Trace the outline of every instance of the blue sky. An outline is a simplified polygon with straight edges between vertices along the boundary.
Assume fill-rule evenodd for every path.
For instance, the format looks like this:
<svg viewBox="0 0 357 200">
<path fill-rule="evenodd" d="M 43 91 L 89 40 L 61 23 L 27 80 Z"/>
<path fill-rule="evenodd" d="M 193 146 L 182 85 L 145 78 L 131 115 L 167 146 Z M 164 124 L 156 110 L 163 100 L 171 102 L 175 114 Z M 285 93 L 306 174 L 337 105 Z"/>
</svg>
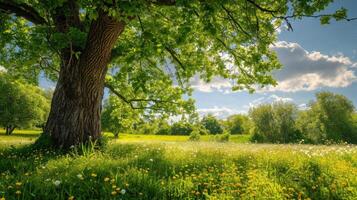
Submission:
<svg viewBox="0 0 357 200">
<path fill-rule="evenodd" d="M 306 18 L 296 21 L 291 21 L 294 30 L 293 32 L 282 29 L 278 36 L 278 42 L 272 47 L 277 53 L 280 60 L 283 65 L 283 69 L 274 73 L 279 84 L 276 88 L 270 88 L 264 91 L 259 91 L 253 94 L 244 91 L 236 92 L 231 92 L 229 81 L 217 79 L 210 83 L 206 84 L 200 81 L 195 81 L 194 85 L 195 91 L 192 96 L 196 101 L 196 107 L 201 115 L 211 113 L 221 118 L 237 113 L 246 113 L 250 107 L 263 103 L 269 103 L 275 101 L 287 101 L 295 103 L 300 107 L 304 108 L 308 102 L 314 99 L 314 94 L 319 91 L 329 91 L 342 94 L 346 96 L 353 101 L 354 105 L 357 107 L 357 20 L 349 22 L 343 21 L 337 22 L 333 21 L 328 25 L 320 25 L 319 19 Z M 330 13 L 339 8 L 344 7 L 348 9 L 350 17 L 357 17 L 357 0 L 336 0 L 325 12 Z M 48 87 L 52 85 L 42 78 L 39 84 L 44 87 Z"/>
<path fill-rule="evenodd" d="M 219 79 L 207 85 L 202 83 L 197 85 L 193 96 L 196 100 L 196 104 L 198 111 L 202 114 L 212 113 L 220 117 L 225 117 L 229 114 L 247 112 L 250 107 L 263 103 L 268 103 L 279 100 L 294 102 L 302 108 L 304 108 L 308 102 L 314 99 L 314 94 L 319 91 L 329 91 L 342 94 L 346 96 L 353 101 L 354 105 L 357 107 L 357 20 L 348 22 L 344 21 L 337 22 L 333 21 L 328 25 L 320 25 L 319 19 L 306 18 L 296 21 L 291 21 L 294 31 L 285 31 L 284 27 L 278 36 L 279 43 L 273 49 L 277 51 L 279 58 L 284 68 L 275 74 L 279 83 L 278 88 L 273 88 L 268 91 L 260 91 L 253 94 L 244 91 L 235 93 L 229 92 L 229 83 Z M 348 8 L 350 17 L 357 17 L 357 0 L 339 0 L 330 5 L 328 9 L 323 12 L 332 12 L 337 9 L 343 7 Z"/>
</svg>

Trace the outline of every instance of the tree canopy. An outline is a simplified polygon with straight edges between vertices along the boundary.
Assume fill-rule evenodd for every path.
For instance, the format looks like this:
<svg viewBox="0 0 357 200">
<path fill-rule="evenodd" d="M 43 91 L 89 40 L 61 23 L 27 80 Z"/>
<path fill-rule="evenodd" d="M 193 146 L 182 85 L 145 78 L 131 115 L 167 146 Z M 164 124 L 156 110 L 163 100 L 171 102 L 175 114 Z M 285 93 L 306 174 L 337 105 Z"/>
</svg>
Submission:
<svg viewBox="0 0 357 200">
<path fill-rule="evenodd" d="M 331 141 L 343 141 L 351 143 L 357 143 L 357 134 L 354 128 L 353 119 L 354 107 L 351 101 L 342 95 L 328 92 L 321 92 L 316 94 L 316 101 L 311 102 L 310 109 L 302 113 L 299 117 L 297 121 L 297 126 L 308 142 L 313 143 L 319 143 Z"/>
<path fill-rule="evenodd" d="M 249 115 L 253 124 L 253 133 L 252 140 L 259 142 L 282 143 L 297 142 L 298 139 L 301 139 L 300 135 L 296 129 L 295 122 L 296 117 L 298 112 L 297 108 L 294 104 L 285 102 L 276 102 L 272 104 L 263 104 L 249 110 Z"/>
<path fill-rule="evenodd" d="M 200 122 L 203 127 L 211 134 L 222 134 L 223 132 L 223 128 L 218 119 L 212 115 L 207 115 L 202 118 L 201 122 Z"/>
<path fill-rule="evenodd" d="M 62 57 L 60 52 L 65 48 L 70 48 L 70 56 L 79 57 L 84 49 L 88 35 L 91 30 L 90 24 L 103 13 L 122 21 L 125 25 L 125 29 L 115 43 L 109 65 L 115 73 L 107 74 L 113 78 L 110 82 L 121 92 L 120 96 L 126 103 L 137 104 L 145 99 L 153 103 L 175 102 L 183 92 L 189 92 L 189 81 L 197 72 L 201 78 L 208 81 L 214 76 L 220 76 L 235 80 L 234 89 L 249 88 L 255 84 L 275 84 L 269 72 L 280 67 L 278 60 L 269 47 L 276 39 L 275 29 L 279 27 L 283 21 L 304 16 L 311 16 L 316 12 L 323 10 L 333 0 L 311 0 L 307 1 L 291 0 L 258 0 L 191 1 L 183 0 L 91 1 L 61 0 L 55 1 L 1 0 L 0 5 L 0 64 L 6 67 L 11 74 L 25 77 L 32 82 L 36 82 L 41 69 L 49 76 L 56 81 Z M 345 9 L 340 9 L 334 14 L 317 16 L 325 23 L 332 17 L 341 20 L 347 18 Z M 160 99 L 166 101 L 154 101 Z"/>
</svg>

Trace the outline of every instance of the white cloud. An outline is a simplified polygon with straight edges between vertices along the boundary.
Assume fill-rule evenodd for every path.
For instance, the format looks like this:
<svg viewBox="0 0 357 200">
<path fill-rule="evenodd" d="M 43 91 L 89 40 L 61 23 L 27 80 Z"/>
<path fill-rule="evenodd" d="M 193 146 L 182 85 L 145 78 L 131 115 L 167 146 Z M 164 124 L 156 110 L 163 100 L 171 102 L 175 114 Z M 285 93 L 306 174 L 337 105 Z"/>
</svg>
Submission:
<svg viewBox="0 0 357 200">
<path fill-rule="evenodd" d="M 199 75 L 195 75 L 190 81 L 192 88 L 198 91 L 205 92 L 212 92 L 216 91 L 220 92 L 227 93 L 231 92 L 232 85 L 232 81 L 221 77 L 215 77 L 209 82 L 208 83 L 200 79 Z"/>
<path fill-rule="evenodd" d="M 267 96 L 267 95 L 256 99 L 252 101 L 247 105 L 243 106 L 247 109 L 251 109 L 250 108 L 256 107 L 262 104 L 267 104 L 275 102 L 293 102 L 293 99 L 291 98 L 278 96 L 274 94 L 273 95 Z"/>
<path fill-rule="evenodd" d="M 357 80 L 355 73 L 357 67 L 357 63 L 352 62 L 350 58 L 345 56 L 341 53 L 334 55 L 326 55 L 316 51 L 309 52 L 302 47 L 297 43 L 292 43 L 284 41 L 280 41 L 271 46 L 271 49 L 277 52 L 278 57 L 283 66 L 282 69 L 272 72 L 274 77 L 278 81 L 278 86 L 268 86 L 262 89 L 258 89 L 257 92 L 280 91 L 286 92 L 311 91 L 324 87 L 331 87 L 335 88 L 346 87 L 350 85 Z M 196 91 L 207 92 L 213 92 L 232 93 L 233 80 L 228 80 L 221 77 L 215 77 L 208 83 L 200 79 L 198 74 L 191 79 L 191 85 Z"/>
<path fill-rule="evenodd" d="M 226 107 L 223 107 L 215 106 L 212 108 L 203 108 L 197 109 L 197 111 L 201 117 L 207 115 L 207 114 L 211 114 L 218 118 L 222 119 L 226 118 L 231 115 L 236 114 L 242 113 L 246 113 L 248 111 L 243 110 L 239 110 Z"/>
<path fill-rule="evenodd" d="M 353 68 L 357 67 L 357 63 L 353 63 L 348 57 L 344 56 L 340 53 L 337 55 L 329 56 L 316 51 L 310 52 L 307 51 L 298 44 L 281 41 L 270 47 L 277 52 L 279 59 L 283 66 L 283 69 L 273 72 L 274 76 L 278 82 L 277 87 L 270 86 L 260 91 L 284 91 L 288 92 L 305 91 L 311 91 L 323 87 L 332 87 L 336 88 L 341 87 L 346 87 L 352 84 L 357 78 L 354 72 Z"/>
<path fill-rule="evenodd" d="M 309 106 L 305 103 L 301 103 L 303 104 L 299 104 L 298 107 L 299 110 L 305 110 L 309 109 Z"/>
</svg>

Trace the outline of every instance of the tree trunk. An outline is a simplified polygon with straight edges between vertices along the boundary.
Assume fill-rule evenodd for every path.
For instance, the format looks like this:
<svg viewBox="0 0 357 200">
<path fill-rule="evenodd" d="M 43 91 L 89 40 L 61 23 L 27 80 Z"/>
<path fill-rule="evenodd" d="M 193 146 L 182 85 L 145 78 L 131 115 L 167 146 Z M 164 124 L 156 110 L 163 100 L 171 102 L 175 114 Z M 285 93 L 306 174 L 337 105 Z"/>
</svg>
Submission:
<svg viewBox="0 0 357 200">
<path fill-rule="evenodd" d="M 111 51 L 118 37 L 124 29 L 124 22 L 116 20 L 110 17 L 105 12 L 100 12 L 98 19 L 93 21 L 89 31 L 85 48 L 78 59 L 74 56 L 71 49 L 62 50 L 62 61 L 59 77 L 53 97 L 49 117 L 46 124 L 45 133 L 50 135 L 54 145 L 60 148 L 69 148 L 70 146 L 88 142 L 90 140 L 95 140 L 99 138 L 101 134 L 101 105 L 102 101 L 105 77 L 107 70 L 107 65 L 111 55 Z"/>
<path fill-rule="evenodd" d="M 13 126 L 10 125 L 6 127 L 6 133 L 4 134 L 8 135 L 11 135 L 15 129 L 17 127 Z"/>
</svg>

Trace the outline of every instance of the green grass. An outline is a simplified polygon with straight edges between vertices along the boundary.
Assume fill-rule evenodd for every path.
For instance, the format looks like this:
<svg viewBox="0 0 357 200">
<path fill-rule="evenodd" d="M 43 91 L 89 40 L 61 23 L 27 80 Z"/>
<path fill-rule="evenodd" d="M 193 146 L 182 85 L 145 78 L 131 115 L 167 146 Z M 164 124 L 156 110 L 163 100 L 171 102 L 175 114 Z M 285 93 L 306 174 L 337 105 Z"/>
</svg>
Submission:
<svg viewBox="0 0 357 200">
<path fill-rule="evenodd" d="M 20 143 L 25 144 L 33 142 L 37 138 L 41 132 L 40 130 L 15 130 L 13 134 L 9 136 L 5 135 L 5 130 L 0 129 L 0 145 L 6 145 L 4 144 L 12 145 Z M 178 142 L 183 142 L 188 141 L 189 136 L 185 136 L 157 135 L 150 135 L 130 134 L 119 134 L 119 140 L 124 141 L 155 141 Z M 233 135 L 230 137 L 230 141 L 236 143 L 249 143 L 250 135 Z M 212 135 L 205 135 L 200 137 L 202 141 L 215 141 L 215 137 Z M 109 138 L 113 138 L 113 134 L 106 132 L 105 131 L 104 135 Z"/>
<path fill-rule="evenodd" d="M 58 152 L 46 150 L 34 150 L 25 145 L 16 145 L 12 147 L 0 143 L 0 198 L 13 199 L 88 199 L 261 199 L 357 199 L 357 146 L 336 146 L 284 145 L 221 143 L 215 142 L 184 142 L 187 138 L 180 136 L 160 136 L 161 140 L 154 136 L 122 135 L 123 139 L 111 140 L 106 149 L 99 151 L 93 151 L 89 148 L 75 149 L 69 154 L 62 154 Z"/>
</svg>

